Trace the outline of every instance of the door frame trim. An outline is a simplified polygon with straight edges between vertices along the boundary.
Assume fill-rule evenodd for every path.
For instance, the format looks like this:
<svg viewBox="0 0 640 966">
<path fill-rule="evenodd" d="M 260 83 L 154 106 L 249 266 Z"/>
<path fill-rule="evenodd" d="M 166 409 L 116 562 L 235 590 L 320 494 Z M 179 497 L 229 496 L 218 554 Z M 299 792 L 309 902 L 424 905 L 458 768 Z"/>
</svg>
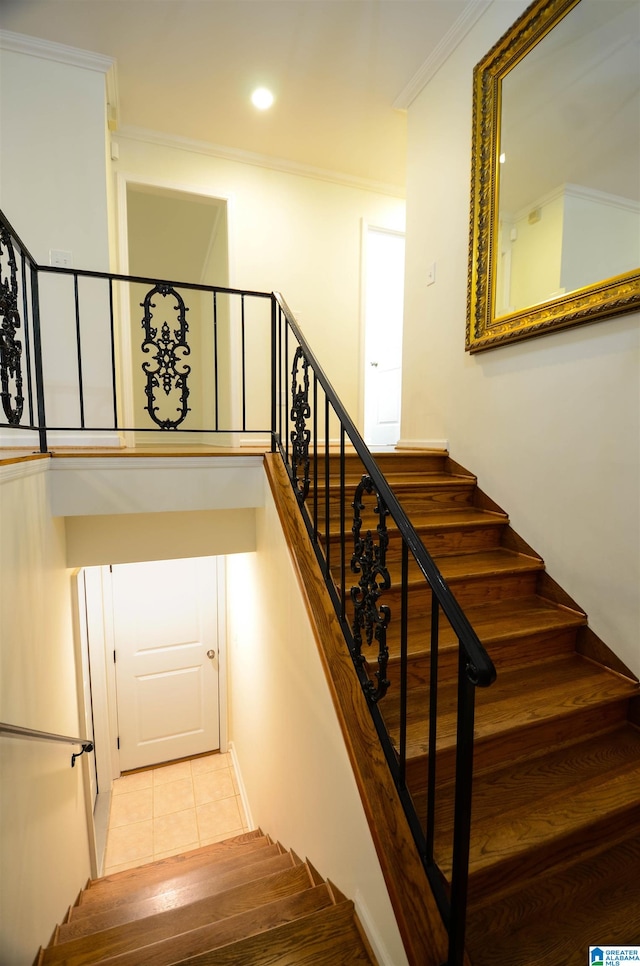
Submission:
<svg viewBox="0 0 640 966">
<path fill-rule="evenodd" d="M 95 661 L 92 652 L 92 686 L 97 697 L 94 703 L 94 725 L 97 740 L 108 747 L 108 771 L 105 764 L 104 779 L 109 782 L 121 776 L 119 751 L 117 746 L 118 730 L 117 696 L 115 666 L 112 657 L 115 646 L 114 641 L 113 613 L 109 565 L 84 568 L 88 581 L 88 606 L 95 609 L 95 614 L 90 614 L 89 637 L 97 652 Z M 217 592 L 219 749 L 221 753 L 228 751 L 228 727 L 227 718 L 228 702 L 227 685 L 226 556 L 213 554 L 216 564 Z M 94 688 L 94 672 L 100 679 Z M 98 779 L 100 787 L 101 773 L 99 768 Z"/>
</svg>

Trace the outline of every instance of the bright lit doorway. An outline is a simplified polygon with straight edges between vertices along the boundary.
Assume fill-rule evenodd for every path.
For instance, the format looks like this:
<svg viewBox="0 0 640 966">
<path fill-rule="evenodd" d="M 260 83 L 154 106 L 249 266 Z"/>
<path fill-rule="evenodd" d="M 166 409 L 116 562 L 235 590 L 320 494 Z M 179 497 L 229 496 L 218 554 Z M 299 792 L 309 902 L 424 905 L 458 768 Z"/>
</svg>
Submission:
<svg viewBox="0 0 640 966">
<path fill-rule="evenodd" d="M 393 447 L 398 441 L 400 433 L 402 370 L 402 338 L 403 326 L 405 233 L 367 226 L 364 235 L 365 282 L 364 291 L 364 439 L 370 447 Z"/>
</svg>

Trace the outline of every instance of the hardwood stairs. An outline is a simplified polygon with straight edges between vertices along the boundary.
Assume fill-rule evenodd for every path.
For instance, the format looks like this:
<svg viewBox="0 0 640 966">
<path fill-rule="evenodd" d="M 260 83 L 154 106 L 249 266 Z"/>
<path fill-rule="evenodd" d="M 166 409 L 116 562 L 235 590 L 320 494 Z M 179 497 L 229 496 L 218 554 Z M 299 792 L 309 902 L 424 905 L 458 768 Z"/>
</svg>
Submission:
<svg viewBox="0 0 640 966">
<path fill-rule="evenodd" d="M 624 945 L 640 942 L 640 692 L 636 678 L 588 627 L 586 613 L 546 574 L 543 561 L 511 528 L 506 513 L 478 489 L 476 479 L 442 452 L 377 453 L 378 463 L 497 668 L 497 682 L 477 692 L 467 948 L 472 966 L 584 966 L 590 944 Z M 425 818 L 430 664 L 429 641 L 431 593 L 415 569 L 409 568 L 409 664 L 407 783 L 419 815 Z M 436 823 L 436 860 L 445 877 L 450 874 L 456 715 L 457 637 L 441 616 L 439 664 Z M 379 705 L 396 748 L 399 732 L 400 541 L 390 517 L 387 562 L 392 584 L 377 602 L 392 609 L 388 632 L 390 689 Z M 338 457 L 330 460 L 330 562 L 338 588 L 342 570 L 339 551 Z M 346 454 L 347 535 L 351 527 L 350 505 L 364 470 L 356 454 Z M 320 456 L 317 493 L 309 493 L 306 507 L 317 510 L 320 531 L 326 531 L 324 465 Z M 363 511 L 362 533 L 377 526 L 373 496 Z M 346 591 L 358 578 L 349 573 L 350 550 L 346 558 Z M 376 668 L 375 642 L 367 656 L 372 678 Z"/>
<path fill-rule="evenodd" d="M 48 948 L 41 948 L 34 966 L 81 966 L 88 963 L 109 966 L 169 966 L 174 963 L 207 966 L 352 966 L 377 962 L 362 931 L 352 904 L 329 881 L 323 881 L 310 864 L 303 862 L 257 830 L 200 849 L 90 881 L 55 931 Z"/>
</svg>

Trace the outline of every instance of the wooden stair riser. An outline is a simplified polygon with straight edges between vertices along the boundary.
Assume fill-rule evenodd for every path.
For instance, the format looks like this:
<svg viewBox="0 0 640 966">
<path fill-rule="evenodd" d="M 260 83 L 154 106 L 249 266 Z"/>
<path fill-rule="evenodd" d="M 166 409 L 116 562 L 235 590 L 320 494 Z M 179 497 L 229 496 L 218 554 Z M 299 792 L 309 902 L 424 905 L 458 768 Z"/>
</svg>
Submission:
<svg viewBox="0 0 640 966">
<path fill-rule="evenodd" d="M 319 885 L 292 896 L 282 898 L 247 911 L 196 927 L 154 942 L 144 940 L 129 949 L 123 948 L 117 937 L 106 933 L 92 936 L 93 946 L 87 941 L 78 941 L 50 948 L 45 956 L 45 966 L 80 966 L 108 959 L 110 966 L 138 966 L 143 963 L 147 966 L 166 966 L 243 940 L 288 923 L 299 920 L 334 905 L 327 885 Z"/>
<path fill-rule="evenodd" d="M 533 596 L 536 590 L 537 571 L 519 574 L 482 576 L 469 580 L 451 580 L 449 586 L 460 606 L 466 608 L 485 605 L 505 600 Z M 420 640 L 430 633 L 432 602 L 432 592 L 426 580 L 420 585 L 410 587 L 407 597 L 408 634 L 415 630 L 415 636 Z M 388 636 L 395 633 L 396 638 L 400 635 L 401 602 L 401 589 L 399 585 L 393 585 L 387 590 L 383 590 L 377 602 L 378 606 L 387 606 L 390 611 L 390 621 L 388 627 Z M 348 595 L 346 605 L 347 619 L 352 622 L 354 610 L 352 601 Z M 347 582 L 348 589 L 357 585 L 357 575 L 352 575 L 353 584 Z M 442 621 L 446 623 L 446 618 L 442 617 Z"/>
<path fill-rule="evenodd" d="M 112 910 L 72 921 L 59 927 L 58 942 L 67 942 L 99 932 L 120 928 L 123 935 L 152 935 L 162 938 L 161 934 L 171 935 L 169 930 L 179 923 L 176 933 L 252 909 L 266 902 L 298 893 L 318 882 L 311 882 L 308 868 L 304 865 L 296 865 L 271 875 L 257 878 L 222 892 L 218 892 L 154 915 L 144 915 L 139 919 L 129 918 L 122 920 L 123 908 L 119 906 Z M 135 906 L 130 906 L 129 911 L 137 909 L 146 910 L 145 902 Z"/>
<path fill-rule="evenodd" d="M 262 850 L 268 847 L 273 850 L 273 844 L 268 837 L 249 833 L 247 838 L 237 837 L 224 842 L 202 847 L 129 869 L 107 875 L 97 880 L 90 880 L 86 891 L 78 898 L 85 902 L 92 897 L 97 896 L 99 890 L 109 891 L 112 887 L 127 888 L 150 882 L 160 881 L 168 876 L 177 874 L 208 865 L 213 861 L 218 862 L 231 861 L 240 863 L 246 857 L 259 857 L 264 854 Z"/>
<path fill-rule="evenodd" d="M 505 525 L 504 521 L 494 518 L 487 518 L 484 523 L 466 524 L 462 522 L 453 523 L 449 526 L 435 526 L 417 525 L 415 529 L 430 555 L 435 558 L 441 555 L 492 549 L 501 546 L 501 532 Z M 402 556 L 402 543 L 395 528 L 389 528 L 389 542 L 386 555 L 386 561 L 389 568 L 400 567 Z M 340 554 L 339 549 L 340 534 L 337 530 L 330 533 L 330 550 L 331 566 L 339 567 Z M 353 548 L 347 546 L 346 565 L 349 570 Z M 319 544 L 324 548 L 324 534 L 319 535 Z"/>
<path fill-rule="evenodd" d="M 402 483 L 392 488 L 405 513 L 411 518 L 415 514 L 431 510 L 452 510 L 473 506 L 475 484 L 471 481 L 452 479 L 446 482 L 420 484 Z M 331 529 L 336 529 L 344 511 L 346 530 L 350 533 L 353 525 L 354 515 L 353 503 L 359 481 L 345 481 L 344 506 L 342 506 L 339 487 L 330 491 L 329 506 L 329 518 L 331 522 Z M 326 518 L 326 490 L 320 487 L 315 491 L 311 488 L 305 505 L 311 517 L 317 516 L 319 529 L 323 529 Z M 369 529 L 375 530 L 379 522 L 379 516 L 374 512 L 377 501 L 375 493 L 370 495 L 365 493 L 362 501 L 364 508 L 359 511 L 363 531 Z M 315 497 L 317 491 L 317 507 Z"/>
<path fill-rule="evenodd" d="M 211 875 L 211 862 L 198 865 L 189 865 L 183 868 L 173 868 L 170 876 L 149 876 L 142 880 L 127 880 L 123 882 L 114 882 L 106 880 L 96 883 L 82 894 L 80 902 L 81 909 L 100 903 L 104 904 L 128 901 L 130 897 L 141 899 L 154 895 L 158 881 L 171 883 L 167 888 L 180 888 L 182 884 Z M 237 871 L 241 868 L 259 866 L 267 859 L 276 857 L 281 854 L 281 850 L 277 845 L 273 844 L 252 852 L 240 854 L 234 857 L 227 856 L 214 865 L 215 875 L 223 876 L 227 871 Z"/>
<path fill-rule="evenodd" d="M 502 641 L 491 645 L 491 657 L 498 673 L 516 664 L 522 668 L 565 654 L 570 654 L 575 649 L 576 631 L 574 627 L 565 630 Z M 429 651 L 409 651 L 410 659 L 407 663 L 407 687 L 411 690 L 428 687 L 431 679 L 431 656 Z M 442 684 L 450 684 L 458 678 L 458 647 L 448 645 L 439 649 L 438 668 L 438 681 Z M 392 684 L 384 699 L 383 708 L 393 701 L 394 695 L 400 692 L 400 658 L 397 653 L 398 647 L 389 646 L 390 656 L 386 674 Z M 366 650 L 367 665 L 370 675 L 376 671 L 377 665 L 374 654 Z M 412 642 L 409 637 L 410 648 Z"/>
<path fill-rule="evenodd" d="M 389 453 L 377 453 L 373 454 L 375 462 L 385 475 L 415 476 L 419 479 L 432 473 L 441 474 L 448 471 L 449 459 L 448 454 L 443 451 L 427 451 L 420 453 L 414 451 L 406 453 L 397 452 Z M 345 473 L 354 478 L 360 479 L 366 471 L 358 455 L 352 452 L 345 452 L 344 460 L 345 464 Z M 330 453 L 329 459 L 329 474 L 331 480 L 338 480 L 340 476 L 340 452 Z M 324 454 L 319 454 L 317 459 L 318 475 L 319 480 L 324 480 L 325 474 L 325 461 Z M 313 454 L 310 452 L 310 474 L 313 478 Z"/>
<path fill-rule="evenodd" d="M 512 731 L 506 731 L 477 740 L 474 745 L 474 773 L 495 769 L 507 762 L 516 762 L 539 755 L 541 748 L 552 750 L 575 739 L 576 735 L 582 736 L 588 734 L 598 735 L 627 721 L 627 701 L 621 700 L 576 711 L 571 715 L 560 715 L 549 720 L 543 720 L 526 728 L 515 727 Z M 425 791 L 428 765 L 426 752 L 412 755 L 407 759 L 407 785 L 417 797 Z M 449 742 L 448 746 L 437 751 L 437 774 L 439 782 L 446 783 L 455 781 L 455 747 Z"/>
<path fill-rule="evenodd" d="M 533 635 L 495 642 L 490 645 L 491 657 L 498 673 L 516 665 L 524 667 L 546 661 L 563 654 L 570 654 L 575 650 L 576 628 L 567 630 Z M 407 663 L 407 686 L 410 691 L 429 686 L 431 674 L 431 657 L 429 651 L 419 651 L 413 649 L 414 641 L 409 637 L 409 659 Z M 458 678 L 458 647 L 450 645 L 440 646 L 438 664 L 438 681 L 442 684 L 450 684 Z M 380 708 L 386 707 L 399 694 L 401 670 L 397 642 L 390 643 L 388 638 L 390 654 L 387 673 L 391 686 Z M 371 676 L 377 668 L 376 655 L 364 648 L 368 670 Z"/>
<path fill-rule="evenodd" d="M 636 889 L 640 889 L 640 878 L 637 874 L 640 858 L 640 836 L 633 828 L 612 836 L 604 845 L 596 841 L 586 843 L 578 859 L 572 856 L 569 861 L 557 861 L 545 868 L 538 874 L 522 881 L 498 886 L 493 892 L 477 893 L 469 904 L 469 915 L 490 934 L 493 930 L 499 935 L 503 929 L 511 927 L 521 920 L 523 916 L 556 915 L 560 895 L 564 899 L 572 897 L 582 891 L 588 892 L 602 880 L 606 883 L 604 889 L 611 885 L 612 881 L 632 881 Z"/>
<path fill-rule="evenodd" d="M 524 881 L 546 874 L 557 866 L 565 866 L 576 862 L 587 849 L 597 849 L 601 851 L 614 839 L 622 833 L 629 836 L 640 834 L 640 800 L 634 806 L 616 814 L 606 813 L 586 827 L 576 829 L 573 833 L 562 836 L 556 841 L 537 847 L 526 853 L 510 857 L 499 864 L 475 873 L 470 873 L 468 898 L 471 905 L 479 898 L 496 889 L 507 891 L 517 888 Z"/>
<path fill-rule="evenodd" d="M 496 901 L 479 908 L 471 907 L 468 914 L 467 935 L 475 966 L 513 966 L 513 949 L 518 948 L 524 962 L 555 966 L 560 963 L 571 963 L 583 950 L 576 944 L 575 936 L 598 934 L 600 943 L 604 939 L 608 945 L 621 946 L 640 935 L 640 837 L 625 840 L 594 856 L 590 856 L 566 868 L 539 876 L 524 889 L 518 889 L 507 895 L 500 894 Z M 594 909 L 599 910 L 598 919 L 594 922 Z M 545 923 L 544 931 L 540 929 L 541 921 Z M 557 915 L 561 906 L 562 916 Z"/>
<path fill-rule="evenodd" d="M 185 877 L 164 882 L 164 888 L 159 887 L 146 897 L 129 896 L 124 901 L 117 897 L 105 899 L 95 907 L 90 905 L 80 905 L 74 912 L 73 921 L 78 916 L 95 915 L 99 908 L 101 914 L 107 912 L 112 913 L 117 922 L 129 921 L 134 918 L 156 914 L 177 906 L 187 904 L 218 892 L 222 892 L 260 877 L 283 871 L 294 864 L 290 854 L 280 854 L 256 864 L 228 870 L 223 873 L 210 874 L 199 874 L 193 878 Z"/>
<path fill-rule="evenodd" d="M 472 871 L 491 862 L 500 865 L 505 855 L 533 849 L 548 840 L 556 843 L 570 825 L 590 826 L 603 804 L 619 827 L 621 813 L 634 807 L 640 796 L 640 733 L 626 724 L 602 734 L 562 746 L 554 751 L 476 776 L 474 785 L 471 854 L 470 859 Z M 435 823 L 438 830 L 438 852 L 441 857 L 449 851 L 453 830 L 454 784 L 439 787 L 436 799 Z M 566 802 L 573 802 L 574 814 L 567 811 Z"/>
<path fill-rule="evenodd" d="M 346 902 L 335 905 L 306 917 L 271 930 L 263 935 L 250 937 L 237 943 L 220 948 L 213 953 L 188 958 L 182 961 L 182 966 L 238 966 L 246 964 L 253 966 L 336 966 L 370 966 L 373 961 L 355 921 L 352 902 Z M 152 961 L 144 966 L 157 966 Z"/>
</svg>

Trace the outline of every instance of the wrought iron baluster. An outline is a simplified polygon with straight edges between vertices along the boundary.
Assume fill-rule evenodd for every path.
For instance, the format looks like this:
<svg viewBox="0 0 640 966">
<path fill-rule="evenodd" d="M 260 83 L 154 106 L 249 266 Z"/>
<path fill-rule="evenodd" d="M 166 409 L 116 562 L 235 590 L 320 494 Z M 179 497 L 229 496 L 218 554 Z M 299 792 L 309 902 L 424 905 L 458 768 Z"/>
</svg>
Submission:
<svg viewBox="0 0 640 966">
<path fill-rule="evenodd" d="M 218 309 L 217 292 L 213 292 L 213 331 L 214 353 L 214 399 L 215 421 L 215 430 L 219 430 L 219 386 L 218 363 Z"/>
<path fill-rule="evenodd" d="M 22 418 L 24 402 L 22 368 L 22 343 L 16 338 L 16 334 L 21 325 L 20 315 L 18 309 L 18 283 L 16 258 L 11 235 L 3 224 L 0 228 L 0 390 L 3 410 L 10 425 L 18 425 Z"/>
<path fill-rule="evenodd" d="M 378 601 L 382 593 L 391 587 L 390 575 L 386 567 L 386 552 L 388 545 L 388 533 L 385 521 L 389 511 L 376 489 L 370 476 L 364 475 L 357 488 L 353 504 L 354 518 L 352 531 L 354 536 L 354 551 L 351 561 L 351 572 L 361 575 L 358 584 L 351 588 L 351 598 L 354 606 L 353 635 L 358 659 L 364 664 L 365 659 L 362 653 L 363 637 L 369 647 L 374 639 L 378 642 L 378 669 L 375 673 L 377 686 L 369 680 L 367 688 L 369 698 L 376 703 L 386 694 L 390 683 L 386 676 L 389 653 L 386 641 L 386 630 L 391 618 L 390 608 L 385 605 L 378 606 Z M 376 529 L 378 540 L 377 545 L 370 530 L 361 536 L 362 522 L 361 512 L 366 508 L 363 499 L 365 493 L 369 495 L 375 494 L 376 502 L 373 512 L 377 514 L 379 519 Z"/>
<path fill-rule="evenodd" d="M 276 310 L 277 304 L 272 294 L 271 302 L 270 321 L 271 343 L 271 452 L 276 452 L 277 403 L 277 364 L 276 341 Z"/>
<path fill-rule="evenodd" d="M 33 372 L 32 368 L 29 331 L 29 318 L 28 287 L 26 283 L 27 273 L 27 260 L 24 250 L 21 254 L 22 303 L 24 326 L 24 335 L 25 365 L 27 385 L 28 423 L 33 425 L 35 419 L 34 414 L 33 391 Z"/>
<path fill-rule="evenodd" d="M 245 294 L 241 295 L 241 364 L 242 408 L 242 430 L 246 431 L 246 339 Z"/>
<path fill-rule="evenodd" d="M 303 503 L 308 495 L 310 483 L 309 470 L 310 463 L 309 456 L 309 445 L 311 433 L 306 426 L 306 420 L 311 416 L 311 408 L 309 404 L 309 383 L 308 362 L 300 346 L 298 346 L 294 355 L 291 374 L 292 407 L 290 415 L 295 427 L 291 432 L 290 436 L 292 447 L 291 463 L 294 489 L 299 502 Z M 302 478 L 298 474 L 299 466 L 302 471 Z"/>
<path fill-rule="evenodd" d="M 146 376 L 145 394 L 148 400 L 145 408 L 154 422 L 162 429 L 176 429 L 184 420 L 190 410 L 187 404 L 189 393 L 187 379 L 192 368 L 182 360 L 192 352 L 186 340 L 188 329 L 186 318 L 187 309 L 181 296 L 167 283 L 159 283 L 148 292 L 141 306 L 145 309 L 142 322 L 145 338 L 141 348 L 144 354 L 151 354 L 153 363 L 145 360 L 141 366 Z M 153 314 L 151 310 L 157 308 L 153 298 L 159 294 L 165 299 L 170 296 L 175 300 L 174 310 L 177 314 L 178 327 L 172 330 L 167 320 L 163 321 L 158 334 L 158 327 L 152 325 Z M 179 391 L 178 404 L 176 408 L 177 418 L 161 418 L 158 414 L 161 407 L 156 398 L 156 390 L 161 388 L 167 397 Z"/>
<path fill-rule="evenodd" d="M 109 280 L 109 314 L 110 348 L 111 371 L 112 387 L 113 413 L 113 428 L 115 431 L 118 427 L 118 405 L 117 390 L 116 367 L 115 333 L 114 318 L 114 281 L 111 277 Z"/>
<path fill-rule="evenodd" d="M 82 357 L 82 347 L 81 332 L 80 309 L 78 275 L 74 273 L 74 296 L 77 363 L 79 398 L 80 423 L 81 429 L 85 429 L 84 392 L 84 387 Z"/>
</svg>

